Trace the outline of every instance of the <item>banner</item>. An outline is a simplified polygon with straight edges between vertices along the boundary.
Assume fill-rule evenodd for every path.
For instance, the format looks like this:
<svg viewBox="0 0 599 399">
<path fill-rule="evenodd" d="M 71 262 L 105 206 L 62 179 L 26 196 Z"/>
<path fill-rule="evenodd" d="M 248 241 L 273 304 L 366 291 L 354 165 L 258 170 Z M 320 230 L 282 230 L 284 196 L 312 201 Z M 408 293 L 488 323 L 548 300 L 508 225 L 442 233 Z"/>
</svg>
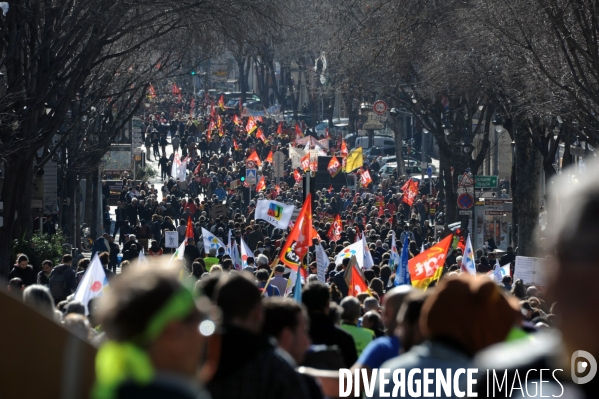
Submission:
<svg viewBox="0 0 599 399">
<path fill-rule="evenodd" d="M 343 260 L 347 258 L 349 259 L 353 256 L 355 256 L 360 267 L 363 267 L 364 261 L 364 246 L 360 238 L 356 243 L 351 244 L 343 249 L 340 253 L 336 255 L 335 260 L 335 264 L 338 265 L 342 264 Z"/>
<path fill-rule="evenodd" d="M 292 166 L 295 169 L 301 167 L 301 160 L 306 154 L 304 150 L 303 149 L 294 147 L 290 144 L 289 144 L 288 148 L 289 152 L 289 156 L 291 160 Z"/>
<path fill-rule="evenodd" d="M 326 282 L 326 271 L 328 267 L 329 263 L 329 259 L 327 254 L 321 244 L 319 244 L 315 247 L 317 267 L 317 272 L 318 280 L 324 283 Z"/>
<path fill-rule="evenodd" d="M 265 200 L 258 200 L 255 212 L 255 220 L 260 219 L 264 220 L 278 228 L 285 229 L 288 227 L 294 210 L 294 206 L 285 204 L 277 201 Z"/>
<path fill-rule="evenodd" d="M 86 315 L 90 313 L 87 306 L 90 299 L 102 296 L 108 290 L 109 286 L 107 277 L 97 254 L 95 255 L 85 272 L 82 279 L 77 288 L 74 294 L 74 300 L 83 303 Z"/>
<path fill-rule="evenodd" d="M 448 249 L 449 249 L 453 238 L 453 234 L 450 234 L 449 236 L 422 253 L 409 260 L 408 265 L 412 286 L 422 289 L 426 289 L 433 281 L 438 280 L 441 276 Z"/>
</svg>

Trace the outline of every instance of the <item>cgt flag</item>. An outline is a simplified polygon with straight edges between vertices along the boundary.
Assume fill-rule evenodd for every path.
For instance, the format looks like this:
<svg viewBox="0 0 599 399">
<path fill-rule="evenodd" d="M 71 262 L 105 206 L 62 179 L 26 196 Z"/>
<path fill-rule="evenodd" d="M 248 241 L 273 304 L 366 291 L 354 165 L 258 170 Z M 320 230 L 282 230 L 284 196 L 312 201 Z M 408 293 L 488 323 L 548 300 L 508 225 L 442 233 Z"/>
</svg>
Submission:
<svg viewBox="0 0 599 399">
<path fill-rule="evenodd" d="M 361 174 L 361 180 L 360 178 L 361 184 L 362 186 L 367 187 L 371 182 L 372 184 L 372 179 L 370 175 L 369 170 L 364 170 Z"/>
<path fill-rule="evenodd" d="M 281 262 L 294 271 L 300 269 L 303 276 L 307 276 L 306 270 L 301 265 L 304 257 L 308 252 L 309 247 L 312 245 L 312 239 L 318 237 L 318 233 L 314 229 L 312 225 L 311 194 L 308 192 L 305 202 L 285 243 L 281 251 L 279 258 Z"/>
<path fill-rule="evenodd" d="M 413 180 L 411 177 L 402 187 L 401 189 L 404 193 L 403 198 L 403 202 L 407 203 L 410 206 L 412 206 L 415 198 L 418 194 L 418 182 Z"/>
<path fill-rule="evenodd" d="M 426 289 L 432 282 L 439 279 L 442 273 L 447 252 L 452 242 L 453 234 L 450 235 L 438 243 L 422 253 L 409 260 L 408 265 L 412 286 L 422 289 Z"/>
<path fill-rule="evenodd" d="M 269 162 L 271 165 L 273 162 L 273 156 L 272 149 L 267 156 L 264 162 Z"/>
<path fill-rule="evenodd" d="M 341 164 L 337 158 L 338 157 L 333 156 L 330 161 L 328 165 L 327 169 L 329 173 L 333 178 L 340 172 L 341 168 Z"/>
<path fill-rule="evenodd" d="M 341 218 L 339 214 L 337 214 L 327 233 L 327 236 L 330 240 L 337 241 L 341 239 L 342 227 L 342 222 Z"/>
<path fill-rule="evenodd" d="M 262 176 L 256 185 L 255 189 L 257 193 L 259 191 L 265 190 L 266 186 L 265 180 L 264 176 Z"/>
<path fill-rule="evenodd" d="M 255 212 L 255 220 L 260 219 L 264 220 L 278 228 L 285 229 L 288 227 L 294 210 L 294 206 L 285 204 L 277 201 L 265 200 L 258 200 Z"/>
<path fill-rule="evenodd" d="M 257 129 L 257 125 L 256 122 L 253 117 L 250 116 L 246 125 L 246 131 L 248 135 L 252 133 L 253 131 Z"/>
<path fill-rule="evenodd" d="M 255 166 L 259 167 L 263 164 L 262 163 L 256 151 L 254 150 L 247 159 L 252 161 L 257 165 Z"/>
</svg>

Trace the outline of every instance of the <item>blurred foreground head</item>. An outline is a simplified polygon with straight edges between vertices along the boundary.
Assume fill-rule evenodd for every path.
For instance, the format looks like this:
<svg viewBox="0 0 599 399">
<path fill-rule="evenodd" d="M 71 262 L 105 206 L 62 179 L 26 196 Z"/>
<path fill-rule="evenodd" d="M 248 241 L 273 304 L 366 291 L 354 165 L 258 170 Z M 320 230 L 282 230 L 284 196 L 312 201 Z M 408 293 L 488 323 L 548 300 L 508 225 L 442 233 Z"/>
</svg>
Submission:
<svg viewBox="0 0 599 399">
<path fill-rule="evenodd" d="M 553 267 L 553 275 L 548 288 L 547 301 L 557 301 L 556 312 L 560 320 L 560 327 L 567 353 L 572 353 L 577 350 L 585 350 L 598 357 L 599 351 L 599 318 L 595 317 L 599 304 L 599 184 L 597 178 L 598 163 L 594 162 L 586 166 L 586 173 L 575 179 L 571 178 L 570 170 L 566 169 L 555 181 L 555 189 L 551 192 L 548 212 L 547 239 L 546 248 L 550 249 L 547 267 Z"/>
</svg>

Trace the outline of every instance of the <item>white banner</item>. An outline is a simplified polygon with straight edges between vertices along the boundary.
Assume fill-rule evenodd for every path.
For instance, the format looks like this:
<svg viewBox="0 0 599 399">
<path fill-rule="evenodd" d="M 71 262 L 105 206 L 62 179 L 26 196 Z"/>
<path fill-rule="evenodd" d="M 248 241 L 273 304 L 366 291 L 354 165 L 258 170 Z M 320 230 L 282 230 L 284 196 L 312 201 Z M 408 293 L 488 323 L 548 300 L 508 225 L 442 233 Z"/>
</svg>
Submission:
<svg viewBox="0 0 599 399">
<path fill-rule="evenodd" d="M 242 269 L 248 266 L 247 259 L 249 257 L 254 257 L 253 253 L 242 238 L 241 237 L 240 242 L 241 257 L 242 265 Z"/>
<path fill-rule="evenodd" d="M 226 247 L 222 241 L 217 237 L 204 228 L 201 227 L 204 246 L 204 249 L 206 256 L 209 256 L 210 249 L 215 249 L 218 255 L 218 249 L 222 247 L 226 249 Z"/>
<path fill-rule="evenodd" d="M 178 239 L 178 233 L 175 231 L 166 231 L 165 234 L 165 248 L 177 248 L 179 244 Z"/>
<path fill-rule="evenodd" d="M 266 221 L 274 226 L 285 230 L 289 225 L 294 209 L 294 205 L 286 205 L 280 202 L 271 200 L 258 200 L 255 212 L 255 219 L 261 219 Z"/>
<path fill-rule="evenodd" d="M 301 167 L 301 163 L 300 161 L 302 157 L 306 154 L 304 150 L 303 149 L 294 147 L 290 144 L 289 145 L 289 156 L 291 160 L 293 169 Z"/>
<path fill-rule="evenodd" d="M 329 259 L 324 249 L 320 243 L 315 247 L 317 267 L 317 272 L 318 280 L 324 283 L 326 282 L 326 271 L 329 264 Z"/>
<path fill-rule="evenodd" d="M 364 245 L 361 239 L 356 242 L 344 248 L 335 258 L 335 264 L 338 265 L 342 264 L 343 259 L 348 258 L 346 259 L 351 259 L 351 256 L 356 256 L 356 259 L 359 266 L 362 267 L 364 266 Z"/>
</svg>

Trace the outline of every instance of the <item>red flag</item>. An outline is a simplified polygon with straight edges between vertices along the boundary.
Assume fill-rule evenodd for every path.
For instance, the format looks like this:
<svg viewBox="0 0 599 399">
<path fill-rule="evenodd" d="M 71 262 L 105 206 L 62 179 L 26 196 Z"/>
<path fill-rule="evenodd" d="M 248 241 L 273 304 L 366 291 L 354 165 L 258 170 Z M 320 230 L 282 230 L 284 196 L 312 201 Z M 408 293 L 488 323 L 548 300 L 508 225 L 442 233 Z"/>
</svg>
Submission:
<svg viewBox="0 0 599 399">
<path fill-rule="evenodd" d="M 380 217 L 384 215 L 384 210 L 382 205 L 379 206 L 379 211 L 378 216 Z"/>
<path fill-rule="evenodd" d="M 417 288 L 424 289 L 433 281 L 439 279 L 443 270 L 443 266 L 445 262 L 446 255 L 454 236 L 451 233 L 449 236 L 427 250 L 414 257 L 408 261 L 408 268 L 412 285 Z"/>
<path fill-rule="evenodd" d="M 177 95 L 181 93 L 180 88 L 177 87 L 176 83 L 173 83 L 172 88 L 172 93 L 173 95 Z"/>
<path fill-rule="evenodd" d="M 256 186 L 256 192 L 264 190 L 266 187 L 264 176 L 262 176 L 258 182 Z"/>
<path fill-rule="evenodd" d="M 280 185 L 275 185 L 275 190 L 277 195 L 279 195 L 281 191 L 280 187 L 278 186 Z"/>
<path fill-rule="evenodd" d="M 357 297 L 361 293 L 369 293 L 369 289 L 362 274 L 358 270 L 358 266 L 356 262 L 351 268 L 350 282 L 348 285 L 348 296 Z"/>
<path fill-rule="evenodd" d="M 300 160 L 300 164 L 304 172 L 308 172 L 306 171 L 310 170 L 310 155 L 308 152 L 307 154 L 303 156 Z"/>
<path fill-rule="evenodd" d="M 299 269 L 303 276 L 307 276 L 306 270 L 301 266 L 304 257 L 312 244 L 312 239 L 317 237 L 312 226 L 311 194 L 308 192 L 305 202 L 283 247 L 279 258 L 281 262 L 291 269 L 295 271 Z"/>
<path fill-rule="evenodd" d="M 349 153 L 347 145 L 344 139 L 343 141 L 342 139 L 341 150 L 340 152 L 342 156 L 346 157 Z"/>
<path fill-rule="evenodd" d="M 261 166 L 262 163 L 257 154 L 256 151 L 253 151 L 247 159 L 250 160 L 254 161 L 257 167 Z"/>
<path fill-rule="evenodd" d="M 194 171 L 194 175 L 196 175 L 200 173 L 202 163 L 200 161 Z"/>
<path fill-rule="evenodd" d="M 331 184 L 328 190 L 329 195 L 333 190 L 333 188 L 332 184 Z"/>
<path fill-rule="evenodd" d="M 213 119 L 210 119 L 209 125 L 207 130 L 210 132 L 211 132 L 216 129 L 216 124 Z"/>
<path fill-rule="evenodd" d="M 410 206 L 412 206 L 415 198 L 418 194 L 418 182 L 414 181 L 410 178 L 402 188 L 402 191 L 404 191 L 403 200 L 405 202 Z"/>
<path fill-rule="evenodd" d="M 221 109 L 223 112 L 225 109 L 224 94 L 221 94 L 220 99 L 219 97 L 218 105 Z"/>
<path fill-rule="evenodd" d="M 297 182 L 301 181 L 302 177 L 300 172 L 296 169 L 294 171 L 294 178 L 296 182 Z"/>
<path fill-rule="evenodd" d="M 149 97 L 153 98 L 157 97 L 156 91 L 155 90 L 152 84 L 151 86 L 150 84 L 149 89 Z"/>
<path fill-rule="evenodd" d="M 263 121 L 263 117 L 261 116 L 259 116 L 255 118 L 258 123 L 259 121 L 262 125 L 264 123 Z"/>
<path fill-rule="evenodd" d="M 237 151 L 240 149 L 239 145 L 235 139 L 234 137 L 233 140 L 234 149 Z"/>
<path fill-rule="evenodd" d="M 370 174 L 368 170 L 364 170 L 361 174 L 361 182 L 362 186 L 367 187 L 372 181 Z"/>
<path fill-rule="evenodd" d="M 253 117 L 249 117 L 246 126 L 246 130 L 247 134 L 251 134 L 257 127 L 256 122 Z"/>
<path fill-rule="evenodd" d="M 283 131 L 283 122 L 281 121 L 278 126 L 277 131 L 277 135 L 282 135 Z"/>
<path fill-rule="evenodd" d="M 339 172 L 341 169 L 341 165 L 337 157 L 333 156 L 330 161 L 328 165 L 327 169 L 331 177 L 335 177 Z"/>
<path fill-rule="evenodd" d="M 188 239 L 191 238 L 193 239 L 194 238 L 193 227 L 192 218 L 191 220 L 191 215 L 188 215 L 187 225 L 186 230 L 185 236 L 186 242 L 187 244 Z"/>
<path fill-rule="evenodd" d="M 190 108 L 193 109 L 195 108 L 195 98 L 192 98 L 190 102 Z"/>
<path fill-rule="evenodd" d="M 342 221 L 339 215 L 340 214 L 337 214 L 327 233 L 327 237 L 331 240 L 337 241 L 341 239 L 342 227 Z"/>
<path fill-rule="evenodd" d="M 241 118 L 237 115 L 234 115 L 233 123 L 237 126 L 242 126 L 242 122 Z"/>
<path fill-rule="evenodd" d="M 266 158 L 264 162 L 268 162 L 272 164 L 273 162 L 273 155 L 272 151 L 270 151 Z"/>
<path fill-rule="evenodd" d="M 310 158 L 310 171 L 312 172 L 316 172 L 318 168 L 318 166 L 317 157 L 313 157 L 315 158 Z"/>
<path fill-rule="evenodd" d="M 304 135 L 301 129 L 296 122 L 295 126 L 296 138 L 303 138 L 304 136 Z"/>
<path fill-rule="evenodd" d="M 263 143 L 267 143 L 268 141 L 265 136 L 263 131 L 262 128 L 258 128 L 256 135 L 256 138 L 260 139 Z"/>
</svg>

